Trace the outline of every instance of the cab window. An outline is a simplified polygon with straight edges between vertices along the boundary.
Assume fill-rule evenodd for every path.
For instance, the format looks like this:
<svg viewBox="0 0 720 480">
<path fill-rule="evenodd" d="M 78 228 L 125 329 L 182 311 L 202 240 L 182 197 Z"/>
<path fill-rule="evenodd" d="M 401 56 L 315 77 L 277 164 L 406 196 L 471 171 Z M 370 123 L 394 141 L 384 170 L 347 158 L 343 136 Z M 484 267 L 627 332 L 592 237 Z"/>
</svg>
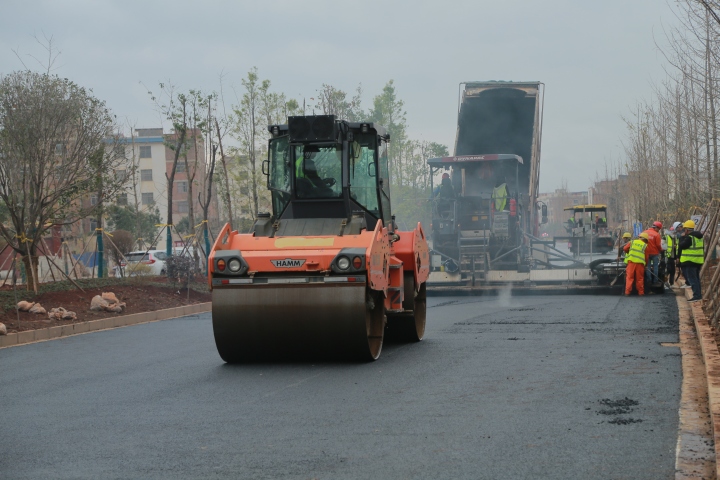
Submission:
<svg viewBox="0 0 720 480">
<path fill-rule="evenodd" d="M 291 176 L 292 166 L 290 155 L 289 138 L 285 136 L 270 140 L 268 152 L 269 152 L 269 173 L 268 186 L 271 191 L 273 213 L 275 217 L 279 217 L 286 207 L 290 199 Z"/>
<path fill-rule="evenodd" d="M 387 143 L 381 139 L 378 148 L 378 163 L 380 179 L 382 181 L 382 185 L 380 198 L 382 211 L 383 222 L 385 226 L 389 225 L 391 221 L 390 192 L 390 185 Z"/>
<path fill-rule="evenodd" d="M 298 198 L 339 198 L 342 193 L 342 149 L 340 145 L 300 145 L 294 147 L 294 170 L 296 186 L 296 193 Z"/>
<path fill-rule="evenodd" d="M 373 134 L 360 134 L 356 136 L 356 140 L 350 144 L 349 160 L 350 195 L 353 200 L 361 205 L 377 218 L 380 218 L 380 212 L 378 200 L 378 191 L 377 186 L 378 170 L 375 157 L 377 146 L 376 136 Z"/>
</svg>

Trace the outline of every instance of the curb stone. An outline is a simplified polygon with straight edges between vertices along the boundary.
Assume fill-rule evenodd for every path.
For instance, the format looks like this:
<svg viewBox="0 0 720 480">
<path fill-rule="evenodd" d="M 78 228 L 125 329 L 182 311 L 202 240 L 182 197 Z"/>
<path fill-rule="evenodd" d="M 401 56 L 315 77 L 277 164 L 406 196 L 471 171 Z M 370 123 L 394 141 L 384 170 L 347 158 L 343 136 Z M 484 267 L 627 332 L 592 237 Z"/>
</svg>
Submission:
<svg viewBox="0 0 720 480">
<path fill-rule="evenodd" d="M 690 306 L 698 338 L 702 352 L 703 360 L 705 368 L 708 390 L 708 401 L 711 419 L 716 459 L 720 459 L 720 354 L 715 338 L 708 321 L 702 309 L 701 302 L 687 303 Z M 685 289 L 685 297 L 688 301 L 693 294 L 689 289 Z M 716 478 L 720 478 L 720 469 L 718 469 L 719 462 L 716 461 Z"/>
<path fill-rule="evenodd" d="M 95 320 L 14 333 L 10 333 L 4 336 L 0 336 L 0 348 L 11 347 L 41 341 L 51 340 L 68 336 L 96 331 L 164 320 L 211 311 L 211 302 L 201 303 L 142 313 L 111 317 Z"/>
</svg>

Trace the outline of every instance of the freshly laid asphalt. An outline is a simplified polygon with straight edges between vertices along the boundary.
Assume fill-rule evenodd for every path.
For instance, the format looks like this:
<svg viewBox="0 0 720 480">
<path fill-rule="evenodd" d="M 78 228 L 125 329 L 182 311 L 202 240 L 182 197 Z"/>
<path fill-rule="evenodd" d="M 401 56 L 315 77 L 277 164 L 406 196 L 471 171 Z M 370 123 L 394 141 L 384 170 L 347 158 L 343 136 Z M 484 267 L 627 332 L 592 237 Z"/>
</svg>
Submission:
<svg viewBox="0 0 720 480">
<path fill-rule="evenodd" d="M 602 296 L 509 296 L 429 298 L 426 340 L 417 344 L 386 345 L 379 360 L 372 363 L 269 363 L 231 366 L 223 363 L 215 351 L 210 314 L 121 328 L 0 350 L 0 479 L 119 478 L 340 479 L 673 479 L 681 380 L 681 359 L 678 347 L 660 345 L 679 341 L 677 309 L 673 294 L 638 297 Z"/>
</svg>

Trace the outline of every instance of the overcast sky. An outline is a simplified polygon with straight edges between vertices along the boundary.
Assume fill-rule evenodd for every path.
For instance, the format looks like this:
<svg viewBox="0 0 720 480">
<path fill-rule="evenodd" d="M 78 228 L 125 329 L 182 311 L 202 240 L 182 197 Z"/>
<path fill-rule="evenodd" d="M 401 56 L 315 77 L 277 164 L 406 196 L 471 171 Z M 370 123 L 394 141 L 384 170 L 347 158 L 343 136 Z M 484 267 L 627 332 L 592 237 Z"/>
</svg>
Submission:
<svg viewBox="0 0 720 480">
<path fill-rule="evenodd" d="M 43 57 L 44 51 L 33 37 L 53 36 L 55 46 L 62 51 L 54 72 L 92 90 L 120 117 L 140 127 L 154 127 L 161 122 L 142 84 L 152 88 L 169 80 L 181 89 L 219 90 L 221 72 L 226 88 L 237 86 L 251 67 L 257 67 L 261 78 L 270 79 L 273 89 L 300 100 L 313 97 L 324 82 L 351 93 L 361 83 L 366 109 L 388 80 L 394 79 L 398 96 L 405 102 L 410 137 L 443 143 L 453 150 L 457 116 L 458 84 L 463 81 L 490 80 L 540 81 L 546 84 L 545 119 L 542 143 L 541 191 L 559 188 L 564 180 L 571 190 L 585 190 L 609 161 L 622 159 L 623 119 L 637 101 L 651 97 L 652 83 L 664 79 L 663 58 L 655 43 L 664 43 L 664 31 L 677 23 L 669 6 L 664 0 L 527 0 L 523 1 L 471 0 L 467 1 L 385 0 L 348 1 L 344 0 L 202 1 L 3 0 L 0 6 L 0 75 L 24 68 L 15 51 L 29 68 L 42 69 L 29 55 Z"/>
</svg>

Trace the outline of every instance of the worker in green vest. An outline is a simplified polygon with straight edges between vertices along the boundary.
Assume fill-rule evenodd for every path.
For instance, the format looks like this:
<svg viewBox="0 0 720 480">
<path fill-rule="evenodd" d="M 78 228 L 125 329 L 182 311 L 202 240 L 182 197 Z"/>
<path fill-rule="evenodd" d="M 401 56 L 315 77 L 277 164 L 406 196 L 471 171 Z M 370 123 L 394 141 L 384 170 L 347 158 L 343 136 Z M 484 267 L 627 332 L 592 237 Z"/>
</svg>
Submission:
<svg viewBox="0 0 720 480">
<path fill-rule="evenodd" d="M 504 177 L 500 177 L 497 181 L 495 186 L 492 192 L 492 200 L 494 204 L 495 210 L 499 212 L 505 210 L 507 205 L 508 196 L 509 196 L 506 182 Z"/>
<path fill-rule="evenodd" d="M 295 173 L 298 196 L 305 198 L 322 198 L 336 196 L 331 188 L 336 182 L 334 178 L 321 178 L 318 173 L 314 159 L 319 153 L 319 147 L 310 145 L 305 147 L 302 153 L 298 153 L 295 164 Z"/>
<path fill-rule="evenodd" d="M 674 285 L 676 269 L 677 255 L 677 245 L 676 236 L 679 232 L 676 228 L 682 225 L 681 222 L 674 222 L 672 226 L 666 231 L 665 239 L 666 247 L 665 253 L 666 261 L 666 269 L 668 276 L 668 281 L 670 285 Z"/>
<path fill-rule="evenodd" d="M 682 237 L 678 243 L 680 251 L 680 265 L 687 281 L 692 289 L 693 295 L 690 302 L 695 302 L 702 299 L 700 278 L 699 274 L 704 262 L 704 247 L 703 234 L 695 229 L 696 226 L 694 220 L 688 220 L 683 225 L 685 230 Z"/>
<path fill-rule="evenodd" d="M 645 266 L 648 260 L 646 251 L 649 239 L 648 233 L 644 232 L 639 235 L 639 238 L 627 243 L 623 249 L 626 253 L 625 259 L 626 269 L 626 278 L 625 295 L 630 295 L 634 284 L 639 296 L 645 295 L 644 289 L 645 279 Z"/>
</svg>

